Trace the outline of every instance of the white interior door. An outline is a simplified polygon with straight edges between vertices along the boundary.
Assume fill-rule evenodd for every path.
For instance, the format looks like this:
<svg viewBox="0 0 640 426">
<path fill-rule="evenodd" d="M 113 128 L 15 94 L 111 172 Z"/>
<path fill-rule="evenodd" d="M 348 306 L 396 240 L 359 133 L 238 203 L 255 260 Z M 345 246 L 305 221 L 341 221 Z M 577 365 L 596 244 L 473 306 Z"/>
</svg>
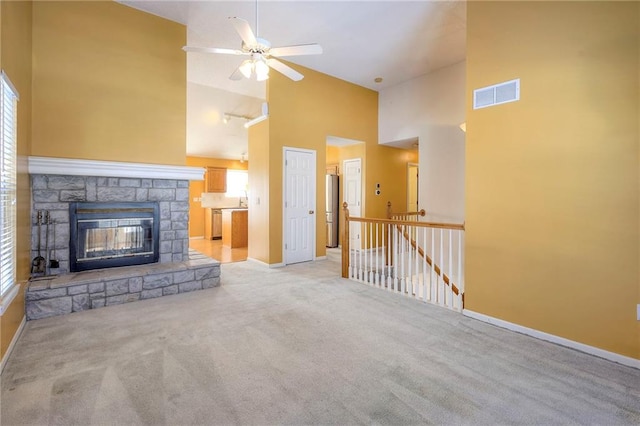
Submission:
<svg viewBox="0 0 640 426">
<path fill-rule="evenodd" d="M 284 155 L 284 264 L 290 264 L 314 260 L 315 242 L 316 216 L 315 212 L 316 184 L 316 151 L 306 150 L 284 148 Z"/>
<path fill-rule="evenodd" d="M 361 158 L 351 159 L 343 161 L 344 187 L 344 201 L 347 202 L 350 216 L 357 217 L 362 217 L 362 179 Z M 350 224 L 350 248 L 360 248 L 360 233 L 361 235 L 360 223 L 354 222 Z"/>
</svg>

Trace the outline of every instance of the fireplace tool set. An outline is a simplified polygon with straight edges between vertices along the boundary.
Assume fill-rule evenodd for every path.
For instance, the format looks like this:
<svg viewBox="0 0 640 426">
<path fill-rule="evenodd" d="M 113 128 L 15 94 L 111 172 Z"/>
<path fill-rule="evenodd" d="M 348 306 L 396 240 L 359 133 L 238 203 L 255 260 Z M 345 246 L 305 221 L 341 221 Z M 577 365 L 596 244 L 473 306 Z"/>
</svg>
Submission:
<svg viewBox="0 0 640 426">
<path fill-rule="evenodd" d="M 51 273 L 51 270 L 59 268 L 59 261 L 54 257 L 55 249 L 55 219 L 53 222 L 51 219 L 49 210 L 45 211 L 38 210 L 36 215 L 37 233 L 37 256 L 32 260 L 31 272 L 32 276 L 46 276 Z M 49 263 L 42 255 L 42 225 L 45 224 L 45 244 L 44 253 L 49 259 Z M 49 245 L 50 225 L 53 225 L 53 246 L 50 252 Z"/>
</svg>

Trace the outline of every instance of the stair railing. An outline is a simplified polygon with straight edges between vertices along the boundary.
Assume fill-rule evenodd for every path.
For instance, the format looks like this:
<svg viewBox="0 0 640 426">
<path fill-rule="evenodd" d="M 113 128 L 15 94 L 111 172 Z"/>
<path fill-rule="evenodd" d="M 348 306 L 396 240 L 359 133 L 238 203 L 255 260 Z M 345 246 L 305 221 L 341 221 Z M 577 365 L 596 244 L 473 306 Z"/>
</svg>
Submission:
<svg viewBox="0 0 640 426">
<path fill-rule="evenodd" d="M 345 227 L 342 236 L 342 276 L 390 291 L 400 293 L 423 301 L 437 304 L 458 311 L 462 310 L 464 293 L 464 224 L 441 223 L 421 221 L 425 211 L 417 212 L 391 213 L 390 203 L 388 207 L 388 219 L 349 217 L 348 205 L 344 202 Z M 400 216 L 403 220 L 395 219 Z"/>
</svg>

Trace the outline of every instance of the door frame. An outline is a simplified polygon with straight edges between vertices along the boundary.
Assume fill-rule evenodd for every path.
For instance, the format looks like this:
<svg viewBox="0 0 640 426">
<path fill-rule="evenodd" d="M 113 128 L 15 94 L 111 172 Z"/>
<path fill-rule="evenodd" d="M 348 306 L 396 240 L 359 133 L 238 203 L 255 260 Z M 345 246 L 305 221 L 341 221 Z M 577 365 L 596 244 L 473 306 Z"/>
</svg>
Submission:
<svg viewBox="0 0 640 426">
<path fill-rule="evenodd" d="M 313 155 L 313 164 L 311 188 L 310 189 L 311 195 L 310 199 L 312 200 L 314 213 L 311 221 L 312 225 L 312 231 L 310 235 L 311 240 L 312 254 L 311 262 L 316 259 L 317 221 L 317 201 L 316 197 L 317 193 L 317 152 L 316 150 L 293 147 L 284 146 L 282 153 L 282 239 L 282 264 L 286 266 L 288 261 L 287 256 L 287 251 L 285 247 L 287 240 L 286 212 L 287 186 L 287 179 L 286 158 L 287 152 L 294 151 L 308 153 Z"/>
</svg>

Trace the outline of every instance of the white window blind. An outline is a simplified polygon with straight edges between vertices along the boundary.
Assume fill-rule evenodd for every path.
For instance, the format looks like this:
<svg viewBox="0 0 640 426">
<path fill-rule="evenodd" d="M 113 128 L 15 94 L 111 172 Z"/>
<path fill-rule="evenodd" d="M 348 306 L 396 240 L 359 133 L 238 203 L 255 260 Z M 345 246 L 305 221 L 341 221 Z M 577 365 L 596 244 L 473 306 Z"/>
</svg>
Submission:
<svg viewBox="0 0 640 426">
<path fill-rule="evenodd" d="M 245 170 L 237 170 L 227 169 L 227 191 L 225 195 L 228 197 L 247 197 L 248 181 L 248 172 Z"/>
<path fill-rule="evenodd" d="M 0 166 L 1 170 L 0 193 L 0 296 L 5 296 L 14 286 L 16 282 L 16 209 L 17 175 L 16 165 L 17 155 L 17 104 L 18 96 L 17 92 L 4 72 L 0 74 L 0 135 L 1 151 Z"/>
</svg>

